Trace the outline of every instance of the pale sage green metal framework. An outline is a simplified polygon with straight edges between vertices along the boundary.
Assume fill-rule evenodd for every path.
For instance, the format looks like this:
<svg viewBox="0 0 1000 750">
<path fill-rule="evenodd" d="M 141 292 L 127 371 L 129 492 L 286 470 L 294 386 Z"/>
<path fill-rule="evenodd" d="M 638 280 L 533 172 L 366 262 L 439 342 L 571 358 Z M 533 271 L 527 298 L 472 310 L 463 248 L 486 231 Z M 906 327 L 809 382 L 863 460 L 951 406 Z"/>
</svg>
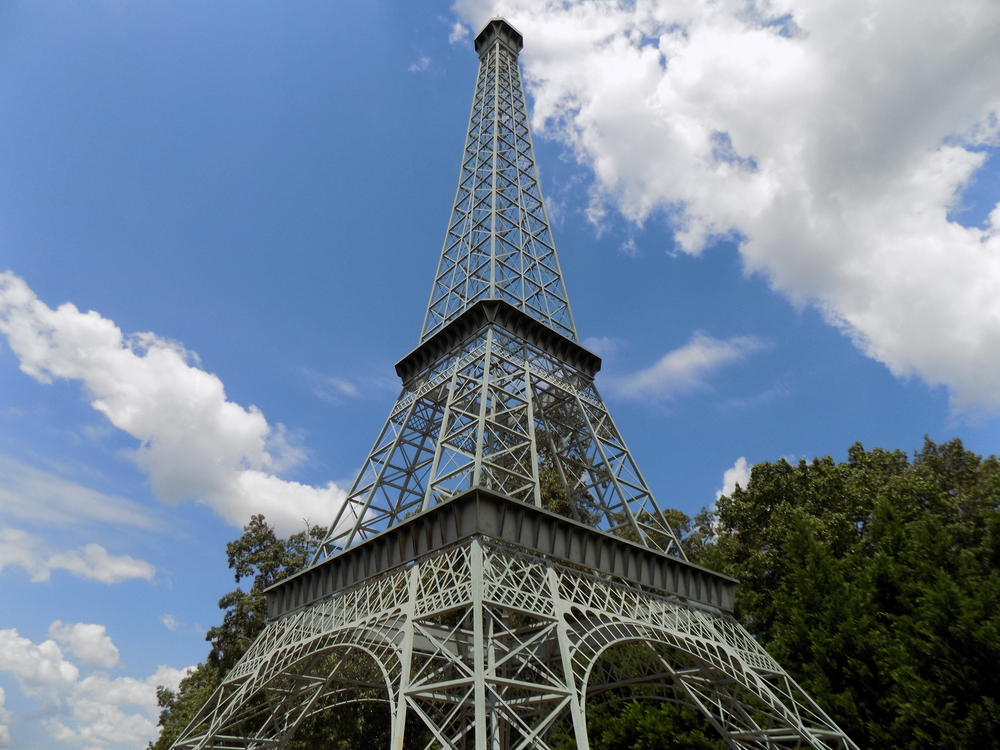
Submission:
<svg viewBox="0 0 1000 750">
<path fill-rule="evenodd" d="M 356 703 L 381 702 L 390 714 L 392 748 L 521 750 L 550 748 L 554 736 L 570 734 L 586 750 L 586 705 L 593 702 L 649 698 L 698 707 L 733 748 L 857 748 L 732 617 L 735 581 L 691 564 L 645 483 L 593 383 L 601 361 L 579 345 L 537 181 L 518 61 L 522 36 L 503 20 L 495 19 L 476 37 L 480 66 L 459 186 L 419 346 L 396 366 L 404 388 L 327 538 L 308 569 L 267 591 L 270 623 L 173 746 L 177 748 L 280 748 L 309 717 Z"/>
</svg>

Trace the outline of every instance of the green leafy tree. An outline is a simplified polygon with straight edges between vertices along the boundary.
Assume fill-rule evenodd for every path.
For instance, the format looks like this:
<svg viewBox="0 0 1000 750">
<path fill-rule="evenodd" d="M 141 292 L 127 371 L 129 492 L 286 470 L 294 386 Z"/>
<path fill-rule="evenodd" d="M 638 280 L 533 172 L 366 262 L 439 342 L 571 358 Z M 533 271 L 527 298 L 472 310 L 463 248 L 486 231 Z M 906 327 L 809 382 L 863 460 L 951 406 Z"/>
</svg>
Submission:
<svg viewBox="0 0 1000 750">
<path fill-rule="evenodd" d="M 313 527 L 284 539 L 278 537 L 262 515 L 255 515 L 245 527 L 240 538 L 227 544 L 228 566 L 234 570 L 236 582 L 252 579 L 249 591 L 239 587 L 223 596 L 218 603 L 224 614 L 221 624 L 210 629 L 206 636 L 211 646 L 207 659 L 182 681 L 177 692 L 160 687 L 157 692 L 161 712 L 159 722 L 162 731 L 156 742 L 149 745 L 154 750 L 167 750 L 262 631 L 267 621 L 265 589 L 305 568 L 328 530 L 322 527 Z M 354 696 L 355 701 L 319 714 L 304 722 L 285 746 L 289 750 L 355 750 L 360 747 L 387 747 L 390 739 L 389 711 L 382 693 L 372 692 L 366 701 L 365 690 L 357 690 Z M 368 661 L 355 657 L 342 670 L 350 678 L 366 682 L 382 679 L 377 669 Z M 407 728 L 408 745 L 423 746 L 428 735 L 416 716 L 409 716 Z M 331 667 L 336 659 L 331 655 Z"/>
<path fill-rule="evenodd" d="M 852 446 L 846 463 L 836 463 L 829 457 L 792 465 L 783 460 L 754 466 L 748 486 L 718 500 L 713 539 L 703 546 L 697 561 L 740 579 L 736 615 L 766 649 L 782 664 L 860 746 L 870 748 L 1000 748 L 1000 464 L 995 457 L 981 459 L 956 440 L 940 445 L 928 440 L 912 462 L 901 452 Z"/>
<path fill-rule="evenodd" d="M 234 570 L 237 584 L 246 579 L 253 579 L 248 592 L 239 587 L 220 598 L 219 606 L 224 612 L 222 623 L 207 632 L 210 649 L 207 659 L 182 681 L 177 692 L 161 687 L 156 692 L 161 711 L 159 721 L 161 732 L 156 742 L 149 745 L 154 750 L 167 750 L 262 630 L 267 620 L 267 614 L 264 590 L 273 584 L 302 570 L 327 532 L 324 527 L 313 527 L 285 539 L 280 539 L 262 515 L 255 515 L 245 527 L 241 538 L 227 544 L 228 566 Z"/>
<path fill-rule="evenodd" d="M 590 708 L 588 712 L 588 738 L 592 750 L 724 750 L 726 745 L 698 709 L 665 702 L 645 702 L 633 701 Z"/>
</svg>

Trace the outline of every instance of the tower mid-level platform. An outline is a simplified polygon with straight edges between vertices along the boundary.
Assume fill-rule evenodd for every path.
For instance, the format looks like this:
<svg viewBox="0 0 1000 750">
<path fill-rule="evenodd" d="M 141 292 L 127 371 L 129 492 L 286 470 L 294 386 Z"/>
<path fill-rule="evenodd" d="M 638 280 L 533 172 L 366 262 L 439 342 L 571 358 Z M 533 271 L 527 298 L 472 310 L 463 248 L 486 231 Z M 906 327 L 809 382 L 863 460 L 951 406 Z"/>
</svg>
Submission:
<svg viewBox="0 0 1000 750">
<path fill-rule="evenodd" d="M 575 566 L 661 594 L 727 613 L 733 610 L 736 580 L 650 548 L 605 533 L 536 507 L 476 487 L 414 516 L 368 540 L 271 587 L 266 593 L 269 617 L 276 618 L 330 596 L 357 583 L 411 563 L 433 551 L 457 544 L 475 536 L 549 559 L 556 564 Z"/>
</svg>

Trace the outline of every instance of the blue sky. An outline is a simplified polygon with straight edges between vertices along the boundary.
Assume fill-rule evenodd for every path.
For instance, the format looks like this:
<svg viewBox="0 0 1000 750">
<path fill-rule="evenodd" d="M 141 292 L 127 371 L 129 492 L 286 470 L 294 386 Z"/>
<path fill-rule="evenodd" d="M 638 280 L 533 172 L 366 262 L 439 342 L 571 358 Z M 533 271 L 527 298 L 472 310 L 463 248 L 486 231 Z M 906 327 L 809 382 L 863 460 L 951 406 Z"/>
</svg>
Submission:
<svg viewBox="0 0 1000 750">
<path fill-rule="evenodd" d="M 185 2 L 154 0 L 9 1 L 0 5 L 0 267 L 9 272 L 0 291 L 0 748 L 136 747 L 154 735 L 153 691 L 205 657 L 204 630 L 219 621 L 218 598 L 233 586 L 224 550 L 250 512 L 271 508 L 287 532 L 306 516 L 321 523 L 364 460 L 399 390 L 392 366 L 416 344 L 455 186 L 477 63 L 468 32 L 499 9 L 487 3 Z M 526 35 L 524 56 L 541 178 L 579 333 L 605 360 L 597 383 L 660 504 L 692 513 L 713 502 L 737 463 L 829 455 L 842 460 L 852 442 L 908 450 L 957 436 L 979 454 L 999 450 L 1000 241 L 988 218 L 1000 199 L 998 18 L 988 3 L 962 3 L 973 23 L 941 22 L 933 4 L 885 2 L 859 36 L 860 5 L 790 2 L 759 6 L 751 19 L 726 3 L 623 5 L 508 3 L 501 9 Z"/>
</svg>

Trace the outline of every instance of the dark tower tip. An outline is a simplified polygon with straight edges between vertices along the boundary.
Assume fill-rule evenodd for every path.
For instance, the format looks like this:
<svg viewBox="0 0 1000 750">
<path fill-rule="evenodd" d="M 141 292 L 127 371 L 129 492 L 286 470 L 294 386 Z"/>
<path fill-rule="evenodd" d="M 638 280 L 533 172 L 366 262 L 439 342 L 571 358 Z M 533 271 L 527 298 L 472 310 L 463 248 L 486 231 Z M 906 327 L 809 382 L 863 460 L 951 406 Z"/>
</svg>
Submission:
<svg viewBox="0 0 1000 750">
<path fill-rule="evenodd" d="M 503 18 L 492 18 L 484 27 L 475 38 L 475 50 L 481 55 L 498 41 L 505 45 L 516 57 L 523 47 L 523 36 Z"/>
</svg>

